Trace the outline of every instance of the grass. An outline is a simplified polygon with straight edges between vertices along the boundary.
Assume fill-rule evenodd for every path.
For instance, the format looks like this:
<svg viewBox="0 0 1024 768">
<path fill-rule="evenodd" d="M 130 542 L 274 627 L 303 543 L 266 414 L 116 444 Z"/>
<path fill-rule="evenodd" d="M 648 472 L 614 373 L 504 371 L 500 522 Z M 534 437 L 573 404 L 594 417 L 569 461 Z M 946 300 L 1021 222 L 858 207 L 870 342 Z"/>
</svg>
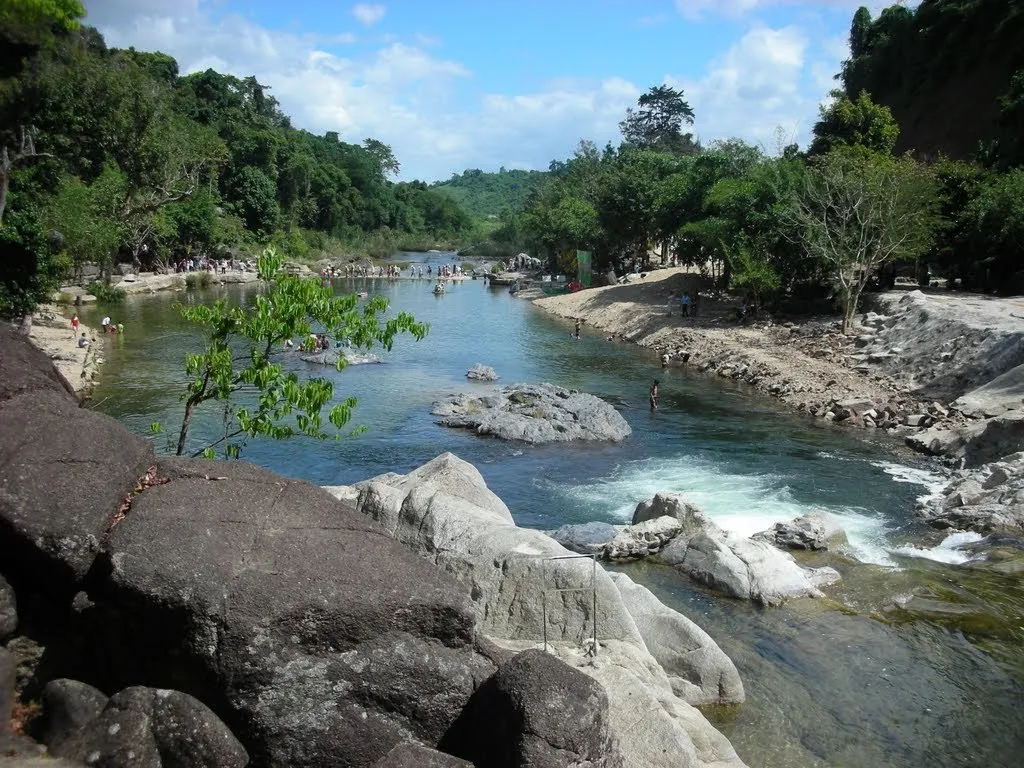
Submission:
<svg viewBox="0 0 1024 768">
<path fill-rule="evenodd" d="M 209 287 L 213 280 L 213 276 L 207 271 L 188 273 L 185 278 L 185 284 L 187 289 L 201 289 Z"/>
<path fill-rule="evenodd" d="M 120 304 L 124 302 L 127 293 L 122 289 L 107 284 L 101 281 L 95 281 L 89 285 L 89 292 L 96 297 L 98 303 L 105 304 Z"/>
</svg>

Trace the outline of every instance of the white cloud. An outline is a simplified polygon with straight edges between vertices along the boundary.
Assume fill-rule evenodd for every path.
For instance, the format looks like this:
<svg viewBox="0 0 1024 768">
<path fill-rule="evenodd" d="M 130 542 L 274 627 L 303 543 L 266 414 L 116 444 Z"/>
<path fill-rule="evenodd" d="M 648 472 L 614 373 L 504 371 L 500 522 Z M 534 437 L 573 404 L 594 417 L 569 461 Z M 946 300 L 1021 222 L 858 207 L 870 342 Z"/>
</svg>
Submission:
<svg viewBox="0 0 1024 768">
<path fill-rule="evenodd" d="M 384 5 L 374 4 L 360 4 L 355 5 L 352 9 L 352 14 L 359 22 L 368 27 L 372 26 L 380 22 L 385 15 L 386 9 Z"/>
</svg>

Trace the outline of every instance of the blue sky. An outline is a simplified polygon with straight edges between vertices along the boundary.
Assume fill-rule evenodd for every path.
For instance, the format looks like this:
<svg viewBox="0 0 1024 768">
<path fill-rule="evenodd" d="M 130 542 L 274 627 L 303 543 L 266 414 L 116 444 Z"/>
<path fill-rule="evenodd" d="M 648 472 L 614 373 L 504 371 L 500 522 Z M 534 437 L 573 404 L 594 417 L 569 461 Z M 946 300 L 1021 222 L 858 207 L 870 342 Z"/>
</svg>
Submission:
<svg viewBox="0 0 1024 768">
<path fill-rule="evenodd" d="M 443 179 L 468 168 L 546 168 L 550 160 L 571 155 L 579 139 L 618 143 L 618 122 L 648 87 L 665 82 L 682 89 L 697 114 L 693 130 L 704 142 L 737 136 L 774 151 L 781 140 L 804 143 L 844 57 L 850 19 L 863 0 L 595 0 L 397 0 L 393 2 L 346 3 L 321 0 L 86 0 L 87 22 L 100 28 L 110 45 L 163 51 L 175 57 L 183 74 L 212 68 L 240 76 L 254 75 L 272 91 L 296 126 L 318 133 L 333 129 L 355 144 L 370 136 L 390 144 L 403 167 L 399 178 Z M 874 13 L 889 3 L 867 2 Z"/>
</svg>

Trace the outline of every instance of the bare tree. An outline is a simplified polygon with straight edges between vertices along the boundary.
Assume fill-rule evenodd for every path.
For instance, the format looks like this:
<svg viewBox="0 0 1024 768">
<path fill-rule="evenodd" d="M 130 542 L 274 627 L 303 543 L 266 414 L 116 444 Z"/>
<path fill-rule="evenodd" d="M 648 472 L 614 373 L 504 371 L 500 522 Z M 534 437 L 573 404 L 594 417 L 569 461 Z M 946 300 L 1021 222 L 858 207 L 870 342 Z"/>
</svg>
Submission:
<svg viewBox="0 0 1024 768">
<path fill-rule="evenodd" d="M 842 331 L 848 332 L 856 312 L 860 296 L 874 272 L 890 261 L 917 257 L 930 245 L 937 191 L 929 171 L 908 157 L 898 159 L 855 148 L 830 153 L 808 167 L 802 188 L 781 212 L 794 226 L 797 239 L 809 256 L 827 265 L 833 274 L 843 314 Z"/>
</svg>

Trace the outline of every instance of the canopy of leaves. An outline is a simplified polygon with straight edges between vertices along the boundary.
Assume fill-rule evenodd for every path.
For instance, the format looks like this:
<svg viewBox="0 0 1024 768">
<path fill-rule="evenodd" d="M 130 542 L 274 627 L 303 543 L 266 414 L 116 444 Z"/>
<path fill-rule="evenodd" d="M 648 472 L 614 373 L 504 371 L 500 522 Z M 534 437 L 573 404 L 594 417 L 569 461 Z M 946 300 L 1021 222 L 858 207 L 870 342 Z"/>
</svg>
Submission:
<svg viewBox="0 0 1024 768">
<path fill-rule="evenodd" d="M 694 153 L 698 148 L 691 134 L 682 132 L 683 125 L 692 125 L 695 113 L 685 99 L 682 91 L 666 85 L 658 85 L 651 88 L 638 99 L 638 109 L 628 109 L 626 118 L 619 124 L 624 142 L 640 148 L 653 149 L 680 154 Z"/>
<path fill-rule="evenodd" d="M 861 91 L 854 100 L 841 91 L 832 91 L 834 100 L 830 105 L 821 107 L 820 119 L 813 128 L 814 138 L 809 151 L 811 155 L 826 154 L 835 148 L 861 146 L 880 153 L 891 154 L 899 137 L 899 127 L 888 107 L 874 104 L 866 91 Z"/>
<path fill-rule="evenodd" d="M 475 169 L 467 170 L 460 174 L 454 174 L 451 179 L 431 185 L 432 189 L 447 195 L 472 216 L 479 218 L 498 218 L 508 214 L 518 214 L 523 208 L 530 194 L 543 183 L 547 173 L 541 171 L 509 170 L 501 168 L 497 173 L 490 173 Z"/>
</svg>

